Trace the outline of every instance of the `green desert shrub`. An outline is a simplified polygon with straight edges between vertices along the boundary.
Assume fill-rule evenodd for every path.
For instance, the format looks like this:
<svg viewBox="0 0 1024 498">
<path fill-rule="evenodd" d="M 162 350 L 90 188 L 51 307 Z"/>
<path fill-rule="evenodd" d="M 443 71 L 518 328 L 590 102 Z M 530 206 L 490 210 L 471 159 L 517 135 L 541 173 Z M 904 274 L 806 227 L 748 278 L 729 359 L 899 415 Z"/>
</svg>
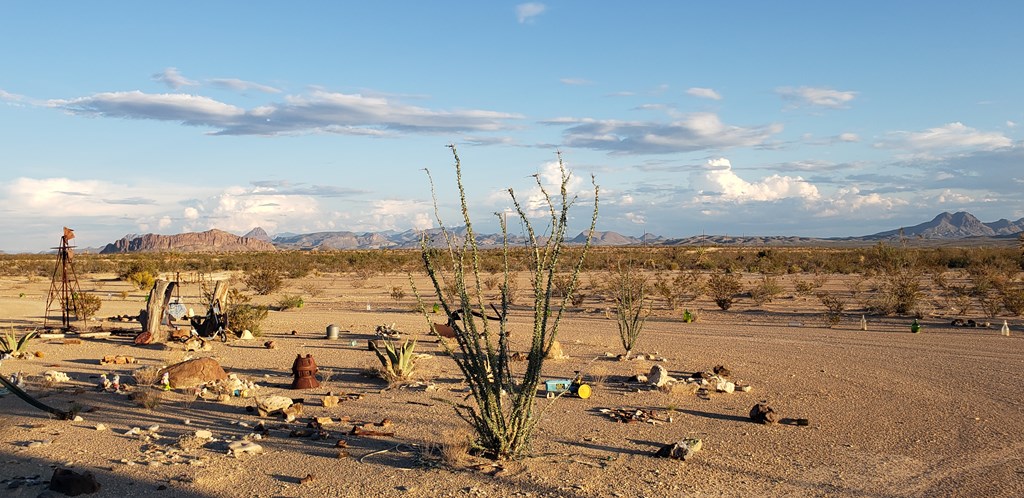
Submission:
<svg viewBox="0 0 1024 498">
<path fill-rule="evenodd" d="M 269 309 L 267 306 L 255 305 L 249 303 L 247 299 L 242 299 L 239 294 L 236 294 L 234 299 L 229 298 L 229 303 L 227 314 L 228 327 L 237 333 L 239 333 L 244 330 L 248 330 L 255 336 L 260 336 L 262 333 L 262 323 L 268 315 Z"/>
<path fill-rule="evenodd" d="M 286 294 L 277 301 L 277 306 L 279 310 L 299 309 L 304 306 L 304 298 L 300 295 L 290 295 Z"/>
<path fill-rule="evenodd" d="M 739 276 L 733 273 L 722 272 L 713 274 L 709 277 L 705 287 L 708 294 L 720 309 L 727 310 L 731 308 L 737 296 L 742 290 L 742 285 Z"/>
<path fill-rule="evenodd" d="M 86 320 L 92 317 L 98 312 L 102 305 L 102 302 L 100 298 L 94 294 L 84 293 L 75 293 L 71 296 L 74 301 L 77 318 L 81 320 Z"/>
<path fill-rule="evenodd" d="M 753 300 L 759 305 L 772 302 L 778 295 L 782 293 L 782 287 L 776 277 L 768 275 L 762 275 L 760 281 L 751 289 L 750 293 Z"/>
<path fill-rule="evenodd" d="M 243 281 L 249 289 L 259 295 L 268 295 L 280 289 L 283 285 L 283 279 L 280 273 L 275 269 L 269 268 L 253 269 L 246 273 Z"/>
</svg>

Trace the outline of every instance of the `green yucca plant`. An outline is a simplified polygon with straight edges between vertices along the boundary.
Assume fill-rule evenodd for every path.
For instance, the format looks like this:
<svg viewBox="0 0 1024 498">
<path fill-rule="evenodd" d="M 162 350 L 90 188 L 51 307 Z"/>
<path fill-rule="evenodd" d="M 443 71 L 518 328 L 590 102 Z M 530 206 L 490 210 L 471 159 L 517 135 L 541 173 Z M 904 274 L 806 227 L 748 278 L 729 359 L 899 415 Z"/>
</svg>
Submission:
<svg viewBox="0 0 1024 498">
<path fill-rule="evenodd" d="M 412 341 L 406 340 L 401 346 L 397 347 L 393 341 L 384 341 L 384 349 L 383 353 L 379 347 L 374 347 L 374 351 L 381 363 L 383 375 L 389 382 L 394 383 L 402 382 L 410 379 L 414 369 L 415 363 L 415 356 L 414 352 L 416 341 Z"/>
<path fill-rule="evenodd" d="M 20 357 L 25 355 L 28 343 L 38 335 L 36 331 L 29 332 L 19 339 L 13 330 L 7 332 L 2 336 L 0 336 L 0 352 L 6 355 L 10 355 L 14 357 Z"/>
</svg>

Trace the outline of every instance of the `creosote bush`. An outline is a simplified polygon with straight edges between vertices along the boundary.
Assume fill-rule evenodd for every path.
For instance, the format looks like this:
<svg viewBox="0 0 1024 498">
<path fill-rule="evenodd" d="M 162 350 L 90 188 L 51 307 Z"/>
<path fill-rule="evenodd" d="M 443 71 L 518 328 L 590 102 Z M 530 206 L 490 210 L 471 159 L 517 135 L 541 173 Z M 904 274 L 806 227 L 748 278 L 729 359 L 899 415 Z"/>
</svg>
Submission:
<svg viewBox="0 0 1024 498">
<path fill-rule="evenodd" d="M 741 293 L 742 287 L 740 279 L 736 274 L 730 273 L 723 272 L 713 274 L 709 277 L 705 287 L 708 294 L 720 309 L 725 310 L 730 309 L 734 302 L 737 294 Z"/>
<path fill-rule="evenodd" d="M 760 281 L 751 289 L 750 293 L 753 300 L 759 305 L 766 303 L 771 303 L 778 295 L 782 293 L 782 288 L 776 277 L 769 275 L 762 275 Z"/>
<path fill-rule="evenodd" d="M 300 295 L 289 295 L 287 294 L 278 299 L 277 306 L 279 310 L 300 309 L 304 306 L 304 298 Z"/>
<path fill-rule="evenodd" d="M 846 301 L 835 295 L 827 293 L 822 293 L 817 296 L 826 309 L 824 317 L 826 323 L 829 328 L 832 328 L 840 322 L 846 306 Z"/>
<path fill-rule="evenodd" d="M 235 289 L 231 289 L 228 293 L 227 320 L 229 328 L 236 333 L 240 333 L 244 330 L 248 330 L 255 336 L 260 336 L 262 333 L 262 323 L 267 317 L 269 310 L 267 306 L 256 305 L 250 304 L 252 298 L 240 292 Z"/>
<path fill-rule="evenodd" d="M 268 295 L 280 289 L 283 285 L 283 279 L 280 273 L 276 269 L 268 268 L 262 268 L 248 271 L 244 278 L 244 282 L 249 289 L 259 295 Z"/>
<path fill-rule="evenodd" d="M 431 184 L 436 216 L 445 244 L 442 251 L 429 249 L 427 236 L 422 238 L 421 255 L 434 291 L 455 332 L 458 350 L 449 352 L 467 381 L 474 404 L 454 403 L 455 412 L 471 425 L 475 433 L 474 448 L 491 458 L 502 459 L 522 457 L 526 453 L 540 415 L 534 407 L 543 364 L 556 338 L 562 315 L 578 282 L 597 219 L 598 189 L 594 183 L 594 206 L 586 243 L 572 252 L 570 280 L 565 297 L 554 299 L 556 274 L 560 273 L 570 208 L 576 199 L 567 192 L 570 177 L 559 156 L 561 176 L 558 202 L 553 202 L 539 175 L 535 176 L 541 199 L 541 208 L 547 215 L 544 225 L 547 231 L 539 234 L 512 189 L 507 190 L 527 238 L 525 251 L 515 252 L 509 248 L 507 225 L 504 216 L 497 216 L 504 242 L 501 252 L 502 290 L 500 305 L 489 303 L 482 287 L 487 270 L 481 263 L 481 254 L 470 217 L 458 154 L 454 146 L 450 146 L 455 160 L 455 173 L 465 231 L 464 237 L 457 237 L 441 222 L 433 180 Z M 507 316 L 516 264 L 526 264 L 531 275 L 533 321 L 524 373 L 513 374 Z M 417 298 L 429 327 L 432 322 L 420 294 Z M 451 292 L 445 292 L 448 281 L 455 285 Z M 517 254 L 524 256 L 520 263 L 514 262 Z"/>
<path fill-rule="evenodd" d="M 98 312 L 102 305 L 102 302 L 100 298 L 94 294 L 84 293 L 73 293 L 72 298 L 75 302 L 75 309 L 78 319 L 87 320 L 92 317 Z"/>
</svg>

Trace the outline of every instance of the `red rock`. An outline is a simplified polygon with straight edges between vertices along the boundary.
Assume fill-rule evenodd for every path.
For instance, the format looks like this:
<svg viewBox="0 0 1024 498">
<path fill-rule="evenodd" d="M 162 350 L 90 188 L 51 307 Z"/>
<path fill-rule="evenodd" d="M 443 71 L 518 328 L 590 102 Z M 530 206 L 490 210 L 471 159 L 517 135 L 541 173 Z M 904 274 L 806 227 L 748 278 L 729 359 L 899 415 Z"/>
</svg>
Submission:
<svg viewBox="0 0 1024 498">
<path fill-rule="evenodd" d="M 166 372 L 168 374 L 171 386 L 175 388 L 188 388 L 214 381 L 226 379 L 227 375 L 217 361 L 211 358 L 198 358 L 171 365 L 161 370 L 161 375 Z"/>
</svg>

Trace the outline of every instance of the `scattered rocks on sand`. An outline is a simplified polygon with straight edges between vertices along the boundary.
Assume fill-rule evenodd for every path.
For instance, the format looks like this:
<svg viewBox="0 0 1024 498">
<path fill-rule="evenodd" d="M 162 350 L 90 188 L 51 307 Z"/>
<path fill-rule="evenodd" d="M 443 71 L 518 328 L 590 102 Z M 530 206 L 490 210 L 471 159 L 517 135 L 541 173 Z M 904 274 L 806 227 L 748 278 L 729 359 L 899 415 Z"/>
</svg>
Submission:
<svg viewBox="0 0 1024 498">
<path fill-rule="evenodd" d="M 256 409 L 261 417 L 265 417 L 279 413 L 283 415 L 286 420 L 290 422 L 294 420 L 303 413 L 303 404 L 285 396 L 274 395 L 256 399 Z"/>
<path fill-rule="evenodd" d="M 165 368 L 159 373 L 168 373 L 170 384 L 175 388 L 188 388 L 225 379 L 229 377 L 216 360 L 209 358 L 198 358 L 178 363 Z"/>
<path fill-rule="evenodd" d="M 598 411 L 608 416 L 614 421 L 622 423 L 637 423 L 635 422 L 649 423 L 653 425 L 658 425 L 662 423 L 671 423 L 673 420 L 671 416 L 663 416 L 654 410 L 636 409 L 628 409 L 624 408 L 614 409 L 603 408 Z"/>
<path fill-rule="evenodd" d="M 121 364 L 134 364 L 138 362 L 134 357 L 130 356 L 120 355 L 105 355 L 100 361 L 100 365 Z"/>
<path fill-rule="evenodd" d="M 68 382 L 72 379 L 65 373 L 59 371 L 53 370 L 48 371 L 44 372 L 44 381 L 51 383 L 57 383 Z"/>
</svg>

